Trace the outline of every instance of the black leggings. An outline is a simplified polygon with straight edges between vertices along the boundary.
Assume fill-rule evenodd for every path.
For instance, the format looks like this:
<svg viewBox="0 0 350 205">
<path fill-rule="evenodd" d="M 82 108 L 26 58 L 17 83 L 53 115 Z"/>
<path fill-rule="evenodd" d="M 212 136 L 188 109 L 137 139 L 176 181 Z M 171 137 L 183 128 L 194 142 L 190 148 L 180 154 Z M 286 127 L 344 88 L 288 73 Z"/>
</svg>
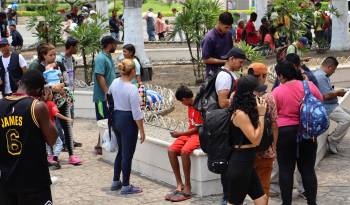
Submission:
<svg viewBox="0 0 350 205">
<path fill-rule="evenodd" d="M 229 161 L 229 165 L 225 173 L 227 193 L 228 202 L 235 205 L 241 205 L 245 198 L 247 194 L 254 200 L 259 198 L 264 195 L 263 189 L 259 179 L 256 173 L 254 166 L 256 154 L 255 148 L 247 149 L 235 150 L 232 154 Z"/>
<path fill-rule="evenodd" d="M 317 150 L 317 141 L 309 140 L 303 140 L 297 144 L 297 136 L 298 126 L 287 126 L 279 128 L 279 133 L 277 145 L 277 157 L 279 168 L 279 180 L 283 205 L 292 205 L 293 176 L 296 164 L 301 175 L 304 188 L 305 188 L 305 195 L 307 198 L 307 203 L 310 205 L 316 205 L 317 185 L 317 179 L 314 167 L 315 167 L 315 163 Z M 299 152 L 297 152 L 299 148 Z"/>
<path fill-rule="evenodd" d="M 66 147 L 68 150 L 69 156 L 73 155 L 73 138 L 71 126 L 71 123 L 70 123 L 65 120 L 59 119 L 62 128 L 64 132 L 65 140 L 64 138 L 64 143 Z M 69 117 L 69 110 L 68 103 L 66 102 L 59 108 L 60 114 L 61 114 L 67 117 Z"/>
</svg>

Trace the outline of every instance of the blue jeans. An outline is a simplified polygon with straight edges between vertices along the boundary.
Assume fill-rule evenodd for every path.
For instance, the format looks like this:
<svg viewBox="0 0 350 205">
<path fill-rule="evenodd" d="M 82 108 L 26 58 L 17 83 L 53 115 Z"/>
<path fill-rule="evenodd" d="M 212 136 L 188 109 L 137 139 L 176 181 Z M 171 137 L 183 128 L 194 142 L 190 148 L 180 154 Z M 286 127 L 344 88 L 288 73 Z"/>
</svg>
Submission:
<svg viewBox="0 0 350 205">
<path fill-rule="evenodd" d="M 119 32 L 111 32 L 111 35 L 115 40 L 119 41 Z"/>
<path fill-rule="evenodd" d="M 64 137 L 63 131 L 59 121 L 56 117 L 55 119 L 55 125 L 57 130 L 58 136 L 55 145 L 52 147 L 46 144 L 46 147 L 48 155 L 52 155 L 58 157 L 62 151 L 63 147 L 63 143 Z"/>
<path fill-rule="evenodd" d="M 119 181 L 121 172 L 123 173 L 122 186 L 128 186 L 130 177 L 132 162 L 133 157 L 136 147 L 138 136 L 138 129 L 136 123 L 133 119 L 131 111 L 119 111 L 117 110 L 113 112 L 112 119 L 113 120 L 112 125 L 114 131 L 117 139 L 118 148 L 118 152 L 115 160 L 114 167 L 114 174 L 113 181 Z"/>
<path fill-rule="evenodd" d="M 155 41 L 156 40 L 155 35 L 155 30 L 153 29 L 147 29 L 148 39 L 150 41 Z"/>
</svg>

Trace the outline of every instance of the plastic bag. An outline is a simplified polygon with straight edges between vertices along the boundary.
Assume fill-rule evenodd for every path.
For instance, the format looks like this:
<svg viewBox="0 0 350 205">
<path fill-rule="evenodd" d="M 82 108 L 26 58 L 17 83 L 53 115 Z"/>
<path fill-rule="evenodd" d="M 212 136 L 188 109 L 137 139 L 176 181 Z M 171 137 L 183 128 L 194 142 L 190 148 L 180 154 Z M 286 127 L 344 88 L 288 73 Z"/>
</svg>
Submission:
<svg viewBox="0 0 350 205">
<path fill-rule="evenodd" d="M 111 132 L 111 136 L 110 138 L 108 130 L 105 130 L 102 138 L 102 148 L 109 152 L 116 152 L 118 150 L 118 146 L 116 137 L 114 132 L 113 131 L 112 129 Z"/>
</svg>

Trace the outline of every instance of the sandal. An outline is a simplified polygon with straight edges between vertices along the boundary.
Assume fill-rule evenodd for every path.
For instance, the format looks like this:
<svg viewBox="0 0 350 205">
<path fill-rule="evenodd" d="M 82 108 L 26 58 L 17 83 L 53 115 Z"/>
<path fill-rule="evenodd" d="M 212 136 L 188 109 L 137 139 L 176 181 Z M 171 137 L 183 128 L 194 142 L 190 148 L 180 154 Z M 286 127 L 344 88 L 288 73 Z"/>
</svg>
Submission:
<svg viewBox="0 0 350 205">
<path fill-rule="evenodd" d="M 192 198 L 192 195 L 190 194 L 188 194 L 181 192 L 177 194 L 170 198 L 170 201 L 173 202 L 179 202 L 187 200 Z"/>
<path fill-rule="evenodd" d="M 170 193 L 165 196 L 165 200 L 170 201 L 171 198 L 176 195 L 181 193 L 181 191 L 175 190 L 174 191 Z"/>
</svg>

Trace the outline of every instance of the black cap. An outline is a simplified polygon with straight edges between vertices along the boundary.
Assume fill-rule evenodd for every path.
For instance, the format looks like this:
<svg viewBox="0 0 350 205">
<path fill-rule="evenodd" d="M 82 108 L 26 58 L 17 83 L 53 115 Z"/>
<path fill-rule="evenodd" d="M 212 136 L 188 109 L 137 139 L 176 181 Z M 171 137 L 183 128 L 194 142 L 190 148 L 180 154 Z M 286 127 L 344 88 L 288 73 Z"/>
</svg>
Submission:
<svg viewBox="0 0 350 205">
<path fill-rule="evenodd" d="M 104 36 L 101 40 L 101 45 L 104 47 L 108 45 L 109 44 L 117 44 L 117 40 L 116 40 L 111 36 Z"/>
<path fill-rule="evenodd" d="M 244 59 L 250 61 L 246 56 L 244 52 L 240 49 L 235 47 L 233 48 L 225 55 L 221 57 L 221 59 L 226 60 L 230 58 L 231 57 L 237 58 L 240 59 Z"/>
</svg>

